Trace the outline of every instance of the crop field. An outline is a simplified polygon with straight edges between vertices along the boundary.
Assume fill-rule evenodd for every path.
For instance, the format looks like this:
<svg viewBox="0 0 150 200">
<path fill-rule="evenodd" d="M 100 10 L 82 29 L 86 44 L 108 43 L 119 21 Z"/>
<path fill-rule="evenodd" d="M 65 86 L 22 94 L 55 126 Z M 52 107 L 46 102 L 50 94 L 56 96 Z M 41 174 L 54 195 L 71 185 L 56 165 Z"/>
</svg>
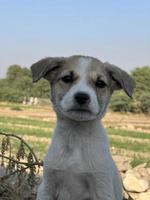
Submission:
<svg viewBox="0 0 150 200">
<path fill-rule="evenodd" d="M 43 159 L 44 156 L 51 141 L 51 139 L 56 120 L 55 114 L 50 106 L 27 106 L 19 104 L 4 103 L 0 103 L 0 130 L 9 133 L 13 133 L 18 135 L 22 137 L 33 149 L 39 159 Z M 132 158 L 132 165 L 135 166 L 138 164 L 146 162 L 149 167 L 150 165 L 150 116 L 129 114 L 125 113 L 126 114 L 114 113 L 108 112 L 104 119 L 103 118 L 103 123 L 107 130 L 108 135 L 110 142 L 110 148 L 113 154 L 130 157 Z M 14 149 L 17 147 L 14 143 Z"/>
</svg>

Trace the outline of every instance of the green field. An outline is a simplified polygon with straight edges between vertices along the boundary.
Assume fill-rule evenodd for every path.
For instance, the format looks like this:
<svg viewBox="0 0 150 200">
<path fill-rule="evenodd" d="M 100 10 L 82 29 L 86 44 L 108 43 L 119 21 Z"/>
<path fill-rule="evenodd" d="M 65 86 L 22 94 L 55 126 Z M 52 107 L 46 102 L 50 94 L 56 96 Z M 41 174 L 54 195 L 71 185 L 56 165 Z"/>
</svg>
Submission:
<svg viewBox="0 0 150 200">
<path fill-rule="evenodd" d="M 39 158 L 39 160 L 43 158 L 47 150 L 53 130 L 55 126 L 55 121 L 48 118 L 47 120 L 43 119 L 33 118 L 27 116 L 19 117 L 23 110 L 35 110 L 35 114 L 41 111 L 42 108 L 34 107 L 29 106 L 29 107 L 20 106 L 22 110 L 14 111 L 19 113 L 17 117 L 17 113 L 14 117 L 13 114 L 12 105 L 4 105 L 0 105 L 1 109 L 7 108 L 7 111 L 10 110 L 10 116 L 0 116 L 0 130 L 9 133 L 13 133 L 18 135 L 24 138 L 27 142 L 33 149 Z M 128 156 L 133 158 L 132 165 L 136 165 L 140 163 L 146 162 L 150 167 L 150 134 L 137 131 L 133 131 L 120 129 L 111 128 L 107 128 L 107 132 L 109 137 L 111 149 L 113 154 L 118 154 Z M 14 143 L 14 149 L 16 146 Z"/>
</svg>

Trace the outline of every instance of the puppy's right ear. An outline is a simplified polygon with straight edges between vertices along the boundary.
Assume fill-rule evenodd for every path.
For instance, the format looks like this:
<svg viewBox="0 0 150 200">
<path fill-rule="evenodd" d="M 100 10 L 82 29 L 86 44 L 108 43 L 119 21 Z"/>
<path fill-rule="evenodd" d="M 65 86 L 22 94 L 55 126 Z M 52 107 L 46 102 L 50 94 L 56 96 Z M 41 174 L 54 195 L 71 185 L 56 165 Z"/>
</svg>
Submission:
<svg viewBox="0 0 150 200">
<path fill-rule="evenodd" d="M 33 82 L 36 82 L 42 78 L 46 78 L 46 75 L 50 72 L 58 68 L 64 63 L 65 59 L 66 58 L 60 57 L 48 57 L 43 59 L 42 59 L 39 61 L 33 64 L 31 67 L 32 76 Z"/>
</svg>

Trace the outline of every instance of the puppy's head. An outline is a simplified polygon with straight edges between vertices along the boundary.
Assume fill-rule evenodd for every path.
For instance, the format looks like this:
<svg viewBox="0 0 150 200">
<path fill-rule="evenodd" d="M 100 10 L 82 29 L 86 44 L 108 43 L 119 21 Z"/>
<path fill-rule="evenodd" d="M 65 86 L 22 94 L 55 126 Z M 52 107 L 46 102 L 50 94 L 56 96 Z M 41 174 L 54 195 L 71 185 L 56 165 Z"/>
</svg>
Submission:
<svg viewBox="0 0 150 200">
<path fill-rule="evenodd" d="M 64 57 L 46 58 L 41 60 L 31 66 L 31 69 L 33 77 L 33 82 L 37 81 L 43 77 L 49 81 L 51 86 L 51 92 L 52 102 L 57 115 L 64 117 L 70 118 L 77 121 L 86 121 L 91 120 L 97 118 L 102 118 L 105 112 L 111 96 L 114 90 L 119 89 L 123 89 L 127 95 L 131 97 L 133 92 L 134 86 L 134 82 L 132 78 L 124 71 L 117 67 L 108 63 L 103 63 L 95 58 L 91 57 L 81 56 L 73 56 L 65 58 Z"/>
</svg>

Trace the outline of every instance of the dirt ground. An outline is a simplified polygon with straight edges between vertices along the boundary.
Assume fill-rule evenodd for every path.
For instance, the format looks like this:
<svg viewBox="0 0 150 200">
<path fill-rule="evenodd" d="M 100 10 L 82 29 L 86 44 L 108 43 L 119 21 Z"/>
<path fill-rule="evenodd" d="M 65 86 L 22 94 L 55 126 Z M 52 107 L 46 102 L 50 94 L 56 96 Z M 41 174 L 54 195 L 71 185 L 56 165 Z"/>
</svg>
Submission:
<svg viewBox="0 0 150 200">
<path fill-rule="evenodd" d="M 103 120 L 104 126 L 108 127 L 112 127 L 130 130 L 134 131 L 141 131 L 146 133 L 150 133 L 150 116 L 142 114 L 121 113 L 119 113 L 107 112 L 107 113 Z M 54 112 L 50 106 L 48 106 L 40 107 L 42 106 L 35 108 L 24 108 L 20 111 L 11 110 L 9 107 L 1 107 L 0 110 L 0 116 L 6 117 L 10 117 L 28 118 L 32 118 L 39 119 L 47 121 L 56 121 L 56 116 Z"/>
<path fill-rule="evenodd" d="M 103 123 L 105 127 L 114 128 L 119 128 L 127 130 L 145 132 L 146 134 L 150 133 L 150 116 L 141 114 L 122 113 L 118 113 L 108 112 L 107 113 L 103 120 Z M 4 104 L 5 105 L 0 107 L 0 117 L 7 117 L 24 118 L 28 118 L 40 120 L 54 122 L 54 124 L 56 120 L 56 116 L 52 108 L 53 107 L 47 106 L 26 106 L 18 105 L 21 109 L 17 111 L 18 110 L 12 110 L 12 105 L 8 106 Z M 149 161 L 149 152 L 138 151 L 127 149 L 117 147 L 114 145 L 115 146 L 111 146 L 111 151 L 113 155 L 119 155 L 123 158 L 124 157 L 126 157 L 132 160 L 132 158 L 145 159 L 139 162 L 144 162 L 148 163 Z M 124 141 L 136 142 L 140 144 L 145 144 L 145 146 L 149 144 L 149 139 L 145 139 L 130 137 L 131 136 L 126 137 L 119 135 L 109 135 L 110 139 L 115 139 L 115 141 L 121 141 L 126 142 Z M 29 144 L 37 143 L 41 144 L 45 144 L 45 146 L 48 146 L 51 141 L 49 138 L 45 137 L 39 137 L 32 135 L 24 135 L 23 137 L 25 141 Z M 14 190 L 10 191 L 5 190 L 6 188 L 10 189 L 9 188 L 8 186 L 4 187 L 3 188 L 4 184 L 0 184 L 0 194 L 2 190 L 7 192 L 4 193 L 7 194 L 8 198 L 4 197 L 4 198 L 0 197 L 0 199 L 6 199 L 11 200 L 10 196 L 12 196 L 12 200 L 18 200 L 21 198 L 15 197 L 8 192 L 12 192 L 12 194 L 15 194 Z M 22 124 L 13 124 L 16 127 L 24 127 L 30 129 L 30 128 L 34 129 L 38 128 L 34 125 Z M 35 195 L 37 194 L 33 193 L 33 198 L 24 198 L 27 199 L 35 200 Z M 50 130 L 50 128 L 44 127 L 41 129 L 47 131 L 47 129 Z M 7 127 L 12 126 L 12 122 L 11 124 L 7 123 Z M 36 191 L 34 188 L 34 192 Z"/>
</svg>

